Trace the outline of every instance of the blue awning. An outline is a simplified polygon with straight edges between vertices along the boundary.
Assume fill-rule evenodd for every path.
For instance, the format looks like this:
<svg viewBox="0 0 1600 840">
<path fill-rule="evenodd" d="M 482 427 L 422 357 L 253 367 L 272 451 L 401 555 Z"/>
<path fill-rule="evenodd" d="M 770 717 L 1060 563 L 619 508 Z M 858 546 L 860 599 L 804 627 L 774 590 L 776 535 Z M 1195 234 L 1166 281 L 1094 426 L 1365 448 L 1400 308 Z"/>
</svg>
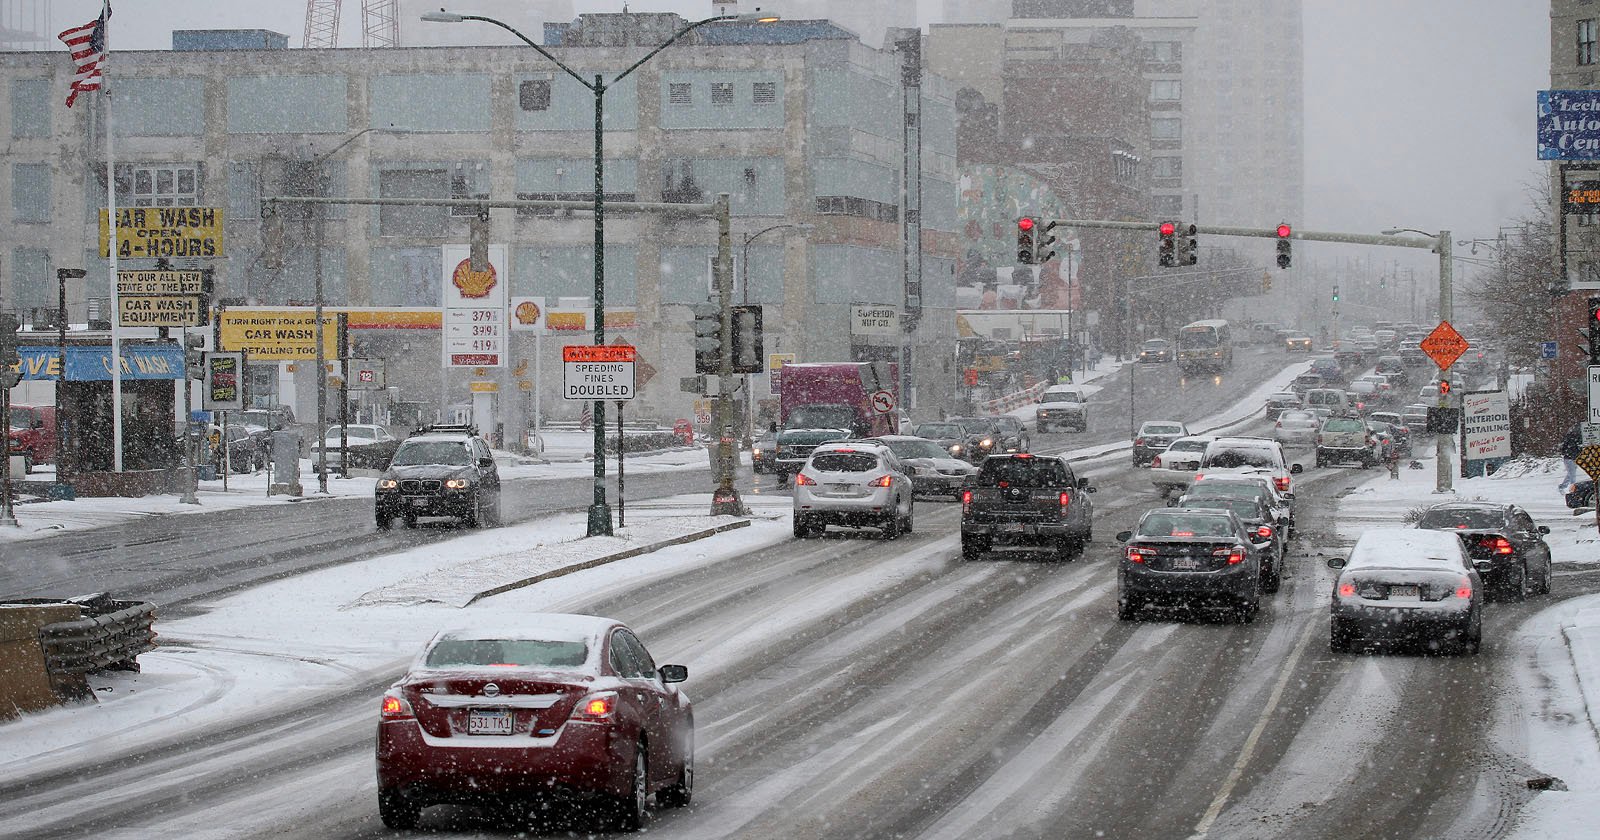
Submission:
<svg viewBox="0 0 1600 840">
<path fill-rule="evenodd" d="M 121 358 L 122 378 L 128 380 L 178 380 L 184 377 L 184 353 L 177 344 L 121 344 Z M 67 346 L 66 351 L 66 381 L 111 381 L 111 346 Z M 20 371 L 23 380 L 60 380 L 58 347 L 22 346 L 18 349 L 19 362 L 15 369 Z"/>
</svg>

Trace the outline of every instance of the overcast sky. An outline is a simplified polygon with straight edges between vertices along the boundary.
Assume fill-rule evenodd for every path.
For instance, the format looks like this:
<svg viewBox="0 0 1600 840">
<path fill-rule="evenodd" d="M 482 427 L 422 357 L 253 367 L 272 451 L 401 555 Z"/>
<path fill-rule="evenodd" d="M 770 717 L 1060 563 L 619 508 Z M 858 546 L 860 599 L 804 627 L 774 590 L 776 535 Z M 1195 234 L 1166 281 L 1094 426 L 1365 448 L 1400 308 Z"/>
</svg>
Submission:
<svg viewBox="0 0 1600 840">
<path fill-rule="evenodd" d="M 1306 219 L 1297 221 L 1304 230 L 1374 231 L 1391 226 L 1452 229 L 1458 238 L 1489 237 L 1526 207 L 1525 187 L 1540 180 L 1534 145 L 1534 94 L 1548 85 L 1549 25 L 1548 4 L 1529 0 L 1309 0 L 1305 13 Z M 305 0 L 116 0 L 113 48 L 167 49 L 172 28 L 264 28 L 284 33 L 298 47 L 304 28 Z M 711 0 L 630 0 L 634 11 L 672 11 L 700 18 L 711 13 Z M 62 27 L 97 15 L 100 0 L 55 0 L 56 23 Z M 344 0 L 345 41 L 355 44 L 360 17 L 360 0 Z M 577 12 L 621 10 L 621 0 L 573 0 Z M 472 11 L 469 0 L 442 0 L 451 10 Z M 939 3 L 921 0 L 926 24 Z"/>
</svg>

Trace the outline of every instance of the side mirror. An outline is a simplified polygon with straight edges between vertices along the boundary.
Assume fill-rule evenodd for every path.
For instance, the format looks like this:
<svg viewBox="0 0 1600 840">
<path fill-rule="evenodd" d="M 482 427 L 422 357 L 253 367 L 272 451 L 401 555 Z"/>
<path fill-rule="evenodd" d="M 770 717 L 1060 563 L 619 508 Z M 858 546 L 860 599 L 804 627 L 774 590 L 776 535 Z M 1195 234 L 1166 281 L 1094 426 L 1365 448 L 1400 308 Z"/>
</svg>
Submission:
<svg viewBox="0 0 1600 840">
<path fill-rule="evenodd" d="M 481 458 L 478 463 L 479 467 L 487 469 L 494 466 L 494 458 Z"/>
<path fill-rule="evenodd" d="M 686 666 L 682 665 L 667 664 L 659 667 L 658 672 L 660 678 L 663 683 L 675 683 L 684 682 L 688 676 L 688 670 Z"/>
<path fill-rule="evenodd" d="M 1493 562 L 1488 560 L 1477 560 L 1472 563 L 1475 570 L 1481 574 L 1491 572 L 1493 569 Z"/>
<path fill-rule="evenodd" d="M 1133 532 L 1130 530 L 1125 530 L 1117 533 L 1115 536 L 1116 541 L 1120 543 L 1127 543 L 1133 536 Z"/>
<path fill-rule="evenodd" d="M 1347 564 L 1347 559 L 1340 557 L 1332 557 L 1326 560 L 1326 567 L 1334 570 L 1343 569 Z"/>
<path fill-rule="evenodd" d="M 1097 488 L 1093 486 L 1088 486 L 1084 488 L 1084 492 L 1092 494 L 1097 492 Z"/>
<path fill-rule="evenodd" d="M 1300 474 L 1303 472 L 1303 468 L 1301 464 L 1297 463 L 1291 465 L 1290 470 L 1290 474 Z"/>
<path fill-rule="evenodd" d="M 1546 526 L 1538 526 L 1537 530 L 1540 535 L 1547 535 L 1551 533 L 1550 527 Z"/>
<path fill-rule="evenodd" d="M 1076 486 L 1079 489 L 1090 489 L 1089 480 L 1087 477 L 1079 477 Z"/>
</svg>

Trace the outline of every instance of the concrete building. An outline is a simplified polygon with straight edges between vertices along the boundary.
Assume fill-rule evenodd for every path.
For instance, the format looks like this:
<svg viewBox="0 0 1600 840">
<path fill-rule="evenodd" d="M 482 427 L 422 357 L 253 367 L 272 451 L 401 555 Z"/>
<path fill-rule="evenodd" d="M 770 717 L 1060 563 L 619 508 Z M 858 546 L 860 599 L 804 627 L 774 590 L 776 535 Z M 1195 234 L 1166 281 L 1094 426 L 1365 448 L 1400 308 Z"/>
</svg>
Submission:
<svg viewBox="0 0 1600 840">
<path fill-rule="evenodd" d="M 218 207 L 225 212 L 225 257 L 204 262 L 217 270 L 217 296 L 241 305 L 308 305 L 320 270 L 327 303 L 374 310 L 439 308 L 444 271 L 440 246 L 466 242 L 471 210 L 415 207 L 329 208 L 318 254 L 316 213 L 287 210 L 285 268 L 271 271 L 263 259 L 260 198 L 279 193 L 403 197 L 592 198 L 593 98 L 590 92 L 526 47 L 474 47 L 118 53 L 113 64 L 119 205 Z M 903 344 L 901 337 L 851 337 L 850 304 L 903 304 L 901 67 L 899 55 L 868 48 L 848 33 L 819 20 L 771 24 L 716 24 L 701 28 L 608 90 L 605 100 L 606 195 L 613 200 L 696 201 L 732 194 L 736 298 L 766 306 L 766 349 L 814 362 L 877 357 Z M 0 308 L 28 313 L 55 307 L 57 267 L 84 267 L 89 278 L 69 286 L 71 321 L 106 314 L 107 266 L 97 247 L 97 216 L 105 201 L 101 97 L 87 96 L 70 112 L 62 106 L 71 73 L 65 53 L 0 53 L 0 130 L 11 139 L 0 161 L 0 193 L 12 196 L 10 223 L 0 235 Z M 679 391 L 679 378 L 693 373 L 689 305 L 708 301 L 717 228 L 709 219 L 614 212 L 606 220 L 607 337 L 631 342 L 656 372 L 628 413 L 665 419 L 690 416 L 694 395 Z M 925 314 L 910 341 L 915 362 L 913 411 L 935 411 L 954 376 L 946 362 L 953 324 L 956 221 L 955 122 L 952 86 L 931 75 L 923 77 L 923 265 Z M 356 351 L 388 361 L 392 397 L 440 410 L 466 401 L 470 382 L 484 378 L 511 396 L 541 366 L 544 381 L 535 383 L 547 416 L 578 416 L 579 405 L 559 401 L 559 344 L 591 341 L 584 331 L 549 337 L 538 365 L 497 370 L 443 369 L 438 331 L 369 327 L 359 332 Z M 588 214 L 493 211 L 493 239 L 509 246 L 511 294 L 543 296 L 549 308 L 589 306 L 593 287 L 592 222 Z M 552 52 L 581 73 L 614 76 L 684 24 L 676 15 L 589 15 L 550 30 Z M 307 365 L 254 365 L 256 395 L 309 417 L 315 380 Z M 519 429 L 530 406 L 519 396 L 497 407 L 509 436 Z M 516 333 L 511 351 L 514 363 L 532 358 L 533 340 Z M 767 396 L 766 376 L 755 376 L 754 395 Z M 151 261 L 128 259 L 121 268 L 152 267 Z"/>
<path fill-rule="evenodd" d="M 786 19 L 824 19 L 856 34 L 867 46 L 884 47 L 886 29 L 902 27 L 916 27 L 918 19 L 917 0 L 873 0 L 869 3 L 858 0 L 747 0 L 737 9 L 748 10 L 756 7 L 782 15 Z"/>
<path fill-rule="evenodd" d="M 1551 46 L 1550 90 L 1592 90 L 1600 88 L 1600 9 L 1586 0 L 1551 0 L 1549 9 Z M 1551 368 L 1550 378 L 1557 418 L 1553 440 L 1570 424 L 1584 418 L 1586 406 L 1584 395 L 1564 383 L 1583 383 L 1589 361 L 1584 341 L 1557 341 L 1557 358 Z M 1580 282 L 1595 282 L 1600 275 L 1600 215 L 1567 215 L 1569 279 Z M 1587 298 L 1600 296 L 1600 290 L 1573 291 L 1556 299 L 1556 310 L 1549 334 L 1553 336 L 1583 335 L 1587 332 Z M 1550 194 L 1558 198 L 1553 203 L 1560 213 L 1562 189 L 1559 165 L 1550 165 Z M 1596 177 L 1591 170 L 1571 177 L 1589 179 Z"/>
</svg>

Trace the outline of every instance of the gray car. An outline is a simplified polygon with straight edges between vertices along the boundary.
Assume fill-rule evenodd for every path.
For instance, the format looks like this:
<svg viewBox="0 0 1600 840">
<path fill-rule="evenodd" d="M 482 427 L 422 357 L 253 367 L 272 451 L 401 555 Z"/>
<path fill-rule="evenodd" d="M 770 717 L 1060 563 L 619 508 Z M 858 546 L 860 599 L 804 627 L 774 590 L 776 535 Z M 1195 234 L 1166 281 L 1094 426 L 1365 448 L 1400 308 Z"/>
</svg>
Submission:
<svg viewBox="0 0 1600 840">
<path fill-rule="evenodd" d="M 955 457 L 939 444 L 925 438 L 913 436 L 886 436 L 866 440 L 886 444 L 910 475 L 915 493 L 921 495 L 957 495 L 962 487 L 978 472 L 978 468 L 966 461 Z"/>
<path fill-rule="evenodd" d="M 1254 620 L 1258 611 L 1262 585 L 1263 554 L 1271 548 L 1270 540 L 1256 540 L 1232 511 L 1173 508 L 1160 508 L 1146 512 L 1135 530 L 1121 532 L 1116 537 L 1124 546 L 1118 569 L 1118 619 L 1131 621 L 1146 604 L 1200 605 L 1223 608 L 1244 624 Z"/>
<path fill-rule="evenodd" d="M 1331 597 L 1330 648 L 1337 652 L 1348 651 L 1360 641 L 1418 641 L 1431 648 L 1452 640 L 1461 651 L 1476 654 L 1481 646 L 1483 587 L 1478 568 L 1469 559 L 1465 542 L 1455 532 L 1410 528 L 1381 528 L 1364 531 L 1347 558 L 1331 557 L 1326 564 L 1338 572 Z M 1490 561 L 1478 561 L 1486 569 Z"/>
</svg>

